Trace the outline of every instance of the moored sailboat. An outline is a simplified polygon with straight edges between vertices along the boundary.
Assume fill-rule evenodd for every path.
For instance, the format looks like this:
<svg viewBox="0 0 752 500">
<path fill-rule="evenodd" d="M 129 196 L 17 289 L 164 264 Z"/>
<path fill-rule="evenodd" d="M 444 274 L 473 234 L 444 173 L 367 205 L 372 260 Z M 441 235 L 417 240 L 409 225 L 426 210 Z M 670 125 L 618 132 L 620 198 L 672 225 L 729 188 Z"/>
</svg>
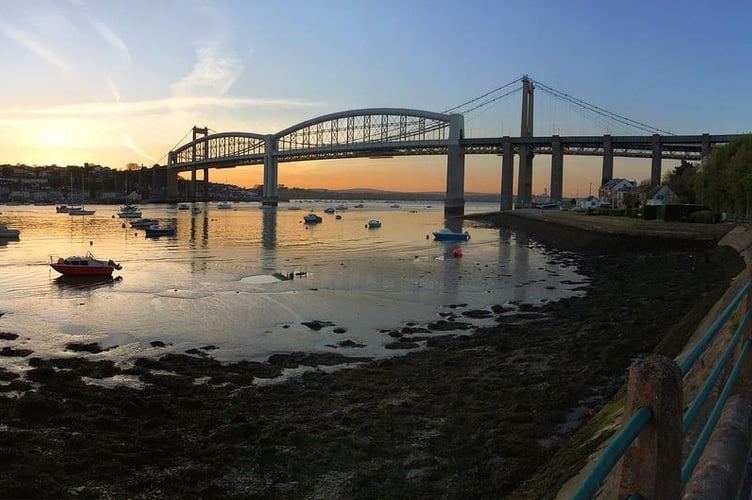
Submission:
<svg viewBox="0 0 752 500">
<path fill-rule="evenodd" d="M 78 216 L 93 215 L 95 212 L 95 210 L 85 210 L 85 201 L 84 178 L 84 172 L 82 172 L 82 203 L 81 207 L 69 208 L 67 213 L 72 216 Z"/>
</svg>

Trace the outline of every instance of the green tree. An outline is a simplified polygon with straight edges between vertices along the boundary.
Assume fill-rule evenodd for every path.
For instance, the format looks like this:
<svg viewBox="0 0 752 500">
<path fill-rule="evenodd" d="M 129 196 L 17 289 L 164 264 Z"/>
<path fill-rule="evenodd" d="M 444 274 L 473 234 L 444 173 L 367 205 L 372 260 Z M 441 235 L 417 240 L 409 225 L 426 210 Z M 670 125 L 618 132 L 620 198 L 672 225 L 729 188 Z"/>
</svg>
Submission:
<svg viewBox="0 0 752 500">
<path fill-rule="evenodd" d="M 746 177 L 752 175 L 752 134 L 747 134 L 735 139 L 725 146 L 714 149 L 710 157 L 701 168 L 694 183 L 695 191 L 699 196 L 700 201 L 709 206 L 713 211 L 718 212 L 746 213 L 752 196 L 752 187 Z"/>
<path fill-rule="evenodd" d="M 665 174 L 662 184 L 667 186 L 677 195 L 679 203 L 689 203 L 693 204 L 699 201 L 697 194 L 695 183 L 695 179 L 699 170 L 699 166 L 689 162 L 682 160 L 680 165 Z"/>
</svg>

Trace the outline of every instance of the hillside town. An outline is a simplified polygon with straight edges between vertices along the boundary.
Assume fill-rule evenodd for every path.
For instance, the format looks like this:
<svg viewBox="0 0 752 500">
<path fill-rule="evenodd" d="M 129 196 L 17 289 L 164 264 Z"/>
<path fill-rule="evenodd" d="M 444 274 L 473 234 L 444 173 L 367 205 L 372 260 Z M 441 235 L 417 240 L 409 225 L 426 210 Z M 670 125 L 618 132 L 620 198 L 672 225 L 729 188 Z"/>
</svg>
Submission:
<svg viewBox="0 0 752 500">
<path fill-rule="evenodd" d="M 158 165 L 147 167 L 130 164 L 125 171 L 99 165 L 86 163 L 82 166 L 56 166 L 0 165 L 0 204 L 79 204 L 83 202 L 101 204 L 167 202 L 166 177 L 166 167 Z M 636 181 L 615 177 L 599 187 L 596 196 L 566 199 L 560 203 L 550 199 L 546 191 L 534 199 L 534 207 L 554 203 L 559 208 L 584 211 L 589 209 L 608 208 L 626 209 L 668 204 L 677 200 L 677 195 L 666 185 L 653 186 L 648 184 L 637 185 Z M 333 191 L 321 189 L 290 188 L 279 185 L 280 199 L 286 200 L 300 198 L 342 199 L 350 197 L 368 199 L 392 198 L 398 195 L 403 198 L 441 199 L 444 193 L 399 193 L 372 191 Z M 263 185 L 257 185 L 252 188 L 209 182 L 208 200 L 258 201 L 262 198 Z M 178 185 L 181 200 L 191 200 L 190 180 L 179 178 Z M 476 201 L 495 201 L 495 195 L 475 195 L 467 193 L 467 198 Z"/>
<path fill-rule="evenodd" d="M 103 204 L 114 204 L 126 202 L 167 202 L 166 181 L 166 167 L 160 166 L 146 167 L 130 164 L 126 170 L 119 170 L 104 166 L 88 163 L 83 166 L 55 166 L 0 165 L 0 204 L 53 204 L 60 203 L 79 204 L 83 202 Z M 250 201 L 260 199 L 262 186 L 247 189 L 236 186 L 209 182 L 209 199 L 225 199 L 235 201 Z M 190 199 L 189 193 L 190 181 L 179 179 L 178 187 L 182 199 Z"/>
</svg>

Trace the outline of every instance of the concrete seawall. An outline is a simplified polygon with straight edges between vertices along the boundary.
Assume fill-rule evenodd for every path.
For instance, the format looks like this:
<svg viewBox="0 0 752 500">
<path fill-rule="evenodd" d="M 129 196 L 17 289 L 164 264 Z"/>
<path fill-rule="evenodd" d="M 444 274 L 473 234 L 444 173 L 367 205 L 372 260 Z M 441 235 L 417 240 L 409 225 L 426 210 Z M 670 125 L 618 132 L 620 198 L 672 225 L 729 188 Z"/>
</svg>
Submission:
<svg viewBox="0 0 752 500">
<path fill-rule="evenodd" d="M 735 385 L 733 394 L 725 406 L 711 438 L 683 493 L 683 499 L 732 498 L 746 498 L 750 493 L 741 491 L 750 487 L 744 483 L 750 447 L 752 443 L 752 364 L 748 359 Z M 752 227 L 736 226 L 718 243 L 733 248 L 743 257 L 747 267 L 734 281 L 720 302 L 708 316 L 701 326 L 707 327 L 715 318 L 719 310 L 726 305 L 744 283 L 752 274 Z M 694 385 L 698 386 L 713 364 L 711 360 L 706 360 L 707 370 L 695 375 Z M 712 360 L 718 359 L 724 345 L 718 345 L 709 354 Z M 698 329 L 692 343 L 705 331 Z"/>
<path fill-rule="evenodd" d="M 687 345 L 691 347 L 708 329 L 713 322 L 750 276 L 752 257 L 752 228 L 742 226 L 667 223 L 593 217 L 571 213 L 528 209 L 501 213 L 499 218 L 511 217 L 574 228 L 584 231 L 620 236 L 687 240 L 732 248 L 742 256 L 747 267 L 733 280 L 728 289 L 699 324 Z M 728 492 L 737 493 L 744 483 L 745 468 L 752 434 L 752 369 L 747 368 L 738 382 L 735 394 L 726 406 L 720 420 L 684 494 L 684 498 L 729 498 Z M 708 349 L 703 358 L 704 369 L 693 370 L 684 381 L 688 389 L 684 400 L 689 401 L 710 371 L 725 346 L 725 342 L 717 342 Z M 589 459 L 585 467 L 562 486 L 556 496 L 557 499 L 568 499 L 572 497 L 591 470 L 597 459 L 610 441 L 606 441 Z M 617 412 L 613 426 L 617 431 L 620 426 L 621 412 Z M 609 487 L 599 497 L 610 498 Z M 718 335 L 727 341 L 730 336 Z"/>
</svg>

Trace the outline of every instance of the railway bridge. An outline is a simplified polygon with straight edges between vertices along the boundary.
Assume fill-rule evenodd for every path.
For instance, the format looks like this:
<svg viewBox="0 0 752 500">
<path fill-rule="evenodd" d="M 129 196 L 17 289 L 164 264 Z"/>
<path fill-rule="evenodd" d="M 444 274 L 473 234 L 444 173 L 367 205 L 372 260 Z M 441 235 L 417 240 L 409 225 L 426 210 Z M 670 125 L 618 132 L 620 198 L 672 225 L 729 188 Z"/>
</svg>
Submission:
<svg viewBox="0 0 752 500">
<path fill-rule="evenodd" d="M 614 157 L 647 158 L 651 160 L 650 181 L 655 185 L 660 183 L 662 159 L 701 160 L 708 157 L 713 147 L 726 144 L 737 135 L 712 135 L 704 133 L 693 135 L 652 134 L 631 136 L 604 135 L 596 136 L 533 136 L 534 82 L 526 76 L 520 78 L 522 95 L 521 133 L 519 137 L 465 137 L 464 115 L 402 108 L 375 108 L 351 110 L 324 115 L 301 122 L 274 134 L 261 134 L 249 132 L 227 132 L 210 134 L 207 128 L 194 127 L 192 140 L 168 153 L 168 200 L 178 200 L 177 177 L 179 172 L 191 172 L 191 197 L 197 199 L 197 170 L 203 170 L 204 198 L 208 191 L 209 169 L 232 168 L 247 165 L 263 165 L 263 204 L 276 206 L 278 202 L 278 163 L 283 162 L 352 158 L 375 158 L 422 155 L 446 155 L 446 188 L 444 204 L 446 215 L 458 215 L 464 212 L 465 155 L 495 155 L 501 157 L 500 210 L 509 210 L 513 205 L 514 159 L 517 155 L 517 206 L 528 206 L 532 198 L 533 157 L 538 154 L 551 156 L 550 194 L 553 201 L 562 200 L 565 155 L 602 156 L 602 184 L 612 178 Z"/>
</svg>

